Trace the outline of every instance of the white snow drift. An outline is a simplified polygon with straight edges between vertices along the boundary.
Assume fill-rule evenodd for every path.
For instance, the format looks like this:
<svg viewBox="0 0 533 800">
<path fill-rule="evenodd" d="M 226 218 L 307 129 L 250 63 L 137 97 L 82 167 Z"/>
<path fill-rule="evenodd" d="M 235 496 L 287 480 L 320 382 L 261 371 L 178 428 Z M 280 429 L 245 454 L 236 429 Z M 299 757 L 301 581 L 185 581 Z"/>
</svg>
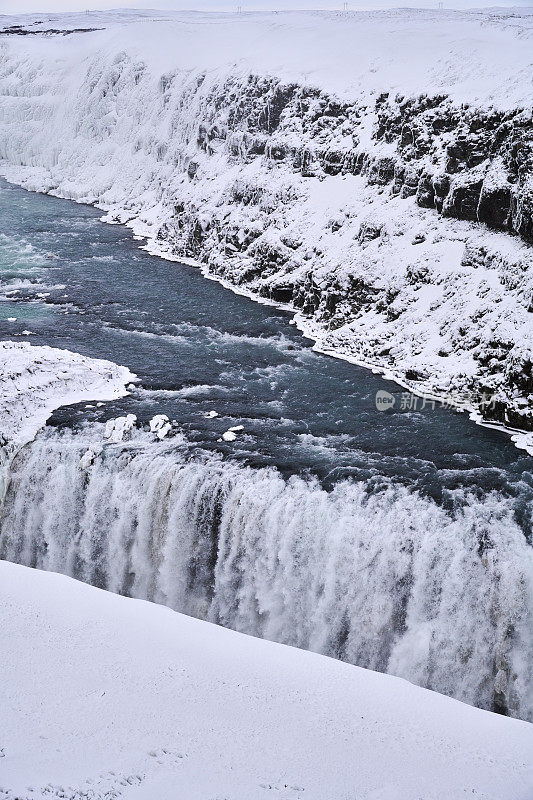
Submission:
<svg viewBox="0 0 533 800">
<path fill-rule="evenodd" d="M 116 798 L 143 800 L 215 800 L 261 800 L 272 797 L 288 800 L 448 800 L 467 796 L 485 800 L 530 800 L 533 790 L 533 725 L 475 709 L 389 676 L 383 676 L 313 654 L 247 637 L 173 612 L 162 607 L 113 595 L 61 576 L 0 562 L 0 627 L 5 645 L 0 649 L 2 726 L 0 746 L 1 800 Z"/>
</svg>

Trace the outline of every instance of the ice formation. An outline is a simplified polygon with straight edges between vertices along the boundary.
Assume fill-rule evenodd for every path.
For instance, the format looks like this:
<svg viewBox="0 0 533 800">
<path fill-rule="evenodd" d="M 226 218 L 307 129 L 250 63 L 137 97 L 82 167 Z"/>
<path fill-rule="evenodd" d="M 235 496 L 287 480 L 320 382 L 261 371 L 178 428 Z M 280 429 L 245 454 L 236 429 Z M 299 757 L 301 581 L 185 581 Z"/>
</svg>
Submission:
<svg viewBox="0 0 533 800">
<path fill-rule="evenodd" d="M 123 441 L 125 435 L 134 427 L 136 420 L 136 415 L 132 414 L 124 415 L 107 421 L 103 437 L 113 443 L 117 443 Z"/>
<path fill-rule="evenodd" d="M 150 421 L 149 426 L 151 432 L 155 433 L 158 439 L 163 439 L 168 433 L 171 429 L 171 424 L 168 417 L 162 414 L 160 415 L 155 415 Z"/>
</svg>

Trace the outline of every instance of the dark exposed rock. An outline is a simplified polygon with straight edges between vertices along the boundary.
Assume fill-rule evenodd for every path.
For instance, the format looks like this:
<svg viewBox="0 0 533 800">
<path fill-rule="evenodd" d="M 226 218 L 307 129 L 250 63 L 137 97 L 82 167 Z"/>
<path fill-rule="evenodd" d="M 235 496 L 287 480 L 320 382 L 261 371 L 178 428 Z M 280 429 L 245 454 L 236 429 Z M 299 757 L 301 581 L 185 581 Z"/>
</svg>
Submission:
<svg viewBox="0 0 533 800">
<path fill-rule="evenodd" d="M 197 162 L 193 161 L 190 161 L 187 170 L 188 177 L 192 180 L 196 175 L 199 166 Z"/>
<path fill-rule="evenodd" d="M 396 163 L 394 171 L 394 177 L 392 186 L 391 191 L 393 195 L 397 195 L 401 192 L 404 181 L 405 173 L 405 168 L 403 164 Z"/>
<path fill-rule="evenodd" d="M 418 205 L 425 208 L 431 208 L 435 207 L 435 188 L 433 182 L 432 176 L 426 173 L 420 177 L 416 191 L 416 197 Z"/>
<path fill-rule="evenodd" d="M 511 217 L 513 221 L 513 227 L 526 241 L 533 242 L 533 189 L 529 189 L 529 191 L 525 192 L 517 198 L 513 196 L 511 204 Z"/>
<path fill-rule="evenodd" d="M 417 192 L 419 181 L 419 171 L 416 167 L 410 166 L 405 170 L 404 181 L 400 195 L 403 199 L 415 195 Z"/>
<path fill-rule="evenodd" d="M 259 118 L 260 126 L 266 130 L 269 134 L 273 133 L 279 126 L 281 115 L 294 95 L 297 87 L 294 85 L 285 86 L 278 84 L 273 90 L 271 95 L 268 99 L 266 106 L 262 111 Z"/>
<path fill-rule="evenodd" d="M 484 222 L 491 227 L 503 229 L 508 226 L 511 207 L 511 187 L 489 187 L 484 184 L 481 190 L 477 212 L 477 218 L 480 222 Z"/>
<path fill-rule="evenodd" d="M 367 173 L 368 183 L 373 184 L 384 185 L 390 182 L 394 178 L 395 170 L 395 161 L 393 158 L 385 157 L 373 162 Z"/>
<path fill-rule="evenodd" d="M 442 212 L 444 216 L 451 216 L 460 219 L 475 221 L 477 220 L 477 210 L 481 193 L 482 183 L 482 179 L 475 179 L 471 182 L 462 181 L 458 182 L 453 181 L 443 206 Z"/>
<path fill-rule="evenodd" d="M 284 303 L 290 303 L 293 297 L 293 287 L 288 285 L 272 285 L 270 289 L 269 295 L 274 301 Z"/>
<path fill-rule="evenodd" d="M 58 29 L 49 28 L 51 29 L 30 30 L 18 25 L 14 25 L 0 30 L 0 35 L 16 35 L 23 36 L 32 35 L 55 36 L 61 35 L 64 36 L 80 33 L 88 33 L 97 31 L 103 29 L 95 28 Z"/>
<path fill-rule="evenodd" d="M 340 173 L 343 167 L 345 155 L 340 151 L 329 151 L 324 154 L 320 161 L 320 164 L 324 172 L 329 175 L 336 175 Z"/>
<path fill-rule="evenodd" d="M 435 207 L 437 211 L 442 212 L 444 203 L 445 200 L 450 187 L 450 178 L 447 174 L 435 176 L 433 180 L 433 185 L 435 201 Z"/>
<path fill-rule="evenodd" d="M 428 376 L 424 373 L 414 369 L 407 369 L 405 375 L 406 380 L 421 381 Z"/>
</svg>

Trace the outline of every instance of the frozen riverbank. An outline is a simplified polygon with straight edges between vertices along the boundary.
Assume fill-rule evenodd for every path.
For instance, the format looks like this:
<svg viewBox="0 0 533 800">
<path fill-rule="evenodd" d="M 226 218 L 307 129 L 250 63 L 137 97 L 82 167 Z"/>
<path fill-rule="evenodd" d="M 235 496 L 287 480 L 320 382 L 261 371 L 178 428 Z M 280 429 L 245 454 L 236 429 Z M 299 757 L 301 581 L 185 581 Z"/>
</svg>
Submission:
<svg viewBox="0 0 533 800">
<path fill-rule="evenodd" d="M 32 439 L 54 410 L 63 406 L 90 400 L 106 401 L 116 399 L 126 394 L 125 385 L 136 378 L 128 369 L 106 361 L 86 358 L 78 354 L 43 346 L 34 346 L 24 343 L 0 341 L 0 507 L 5 493 L 10 459 L 17 450 Z"/>
<path fill-rule="evenodd" d="M 136 378 L 128 369 L 104 360 L 90 359 L 75 353 L 43 346 L 34 346 L 24 343 L 0 341 L 0 433 L 4 445 L 19 447 L 29 441 L 45 423 L 52 411 L 60 407 L 90 400 L 107 401 L 116 399 L 127 394 L 125 386 Z"/>
<path fill-rule="evenodd" d="M 475 709 L 389 676 L 380 675 L 319 656 L 237 634 L 145 602 L 124 599 L 61 576 L 0 562 L 0 626 L 10 646 L 1 649 L 2 742 L 2 800 L 52 798 L 111 797 L 170 800 L 178 795 L 194 800 L 223 796 L 236 800 L 350 798 L 365 800 L 413 800 L 419 797 L 441 800 L 473 794 L 481 800 L 529 800 L 533 786 L 533 726 Z"/>
</svg>

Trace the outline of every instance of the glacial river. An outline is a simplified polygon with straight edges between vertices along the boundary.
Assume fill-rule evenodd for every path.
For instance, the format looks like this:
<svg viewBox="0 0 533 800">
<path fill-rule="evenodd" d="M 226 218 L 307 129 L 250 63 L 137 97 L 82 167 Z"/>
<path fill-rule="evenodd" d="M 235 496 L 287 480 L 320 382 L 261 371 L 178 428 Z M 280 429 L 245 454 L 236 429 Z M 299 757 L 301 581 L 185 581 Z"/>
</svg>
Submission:
<svg viewBox="0 0 533 800">
<path fill-rule="evenodd" d="M 16 458 L 0 527 L 0 556 L 34 566 L 61 571 L 125 594 L 144 597 L 246 632 L 333 655 L 367 667 L 391 672 L 478 705 L 524 717 L 532 717 L 533 593 L 533 551 L 529 544 L 533 498 L 533 459 L 515 448 L 504 433 L 474 425 L 466 415 L 438 407 L 405 408 L 404 390 L 362 368 L 318 354 L 291 323 L 289 313 L 248 300 L 203 277 L 197 268 L 159 259 L 142 250 L 128 228 L 103 224 L 97 209 L 34 193 L 0 182 L 0 338 L 49 345 L 127 365 L 140 379 L 127 398 L 106 405 L 82 404 L 55 412 L 47 429 Z M 137 416 L 138 425 L 125 443 L 105 444 L 102 422 L 129 413 Z M 166 414 L 176 425 L 162 443 L 145 429 L 154 414 Z M 397 397 L 394 409 L 377 411 L 375 393 L 384 389 Z M 102 447 L 89 470 L 80 469 L 80 457 L 96 441 Z M 240 425 L 235 442 L 222 441 L 223 432 Z"/>
</svg>

